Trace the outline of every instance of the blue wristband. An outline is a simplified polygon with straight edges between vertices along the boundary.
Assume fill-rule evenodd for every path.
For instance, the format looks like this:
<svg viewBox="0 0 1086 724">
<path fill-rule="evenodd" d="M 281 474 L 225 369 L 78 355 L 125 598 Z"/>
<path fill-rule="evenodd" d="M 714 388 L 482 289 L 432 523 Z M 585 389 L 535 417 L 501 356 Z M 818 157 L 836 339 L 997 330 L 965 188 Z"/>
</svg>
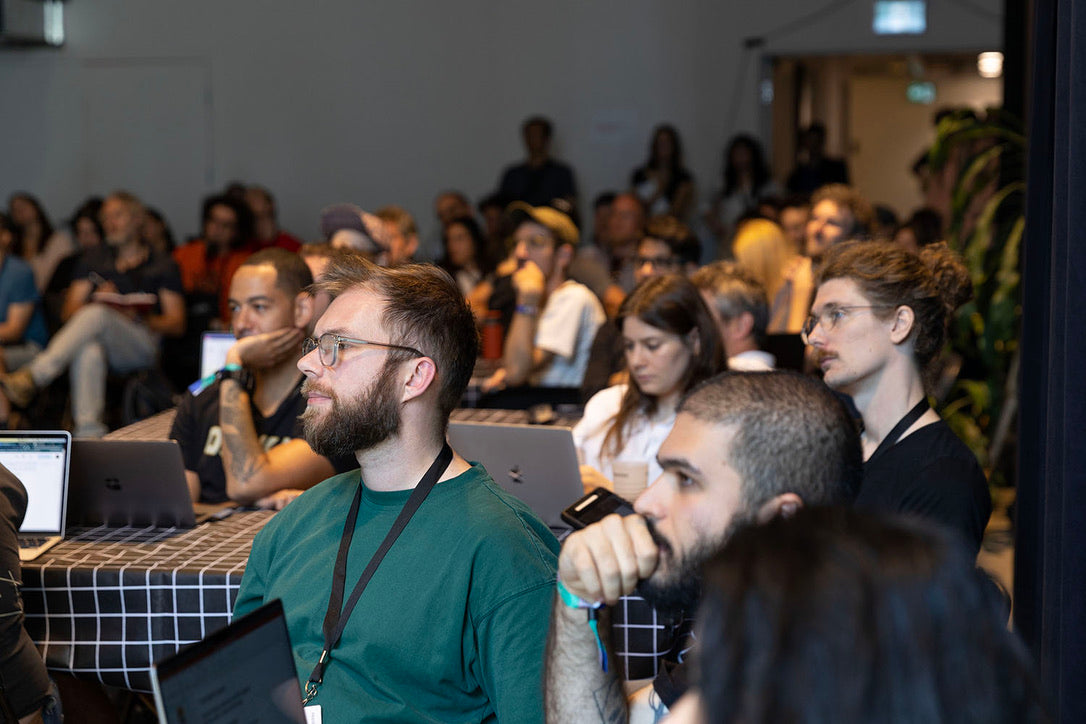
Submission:
<svg viewBox="0 0 1086 724">
<path fill-rule="evenodd" d="M 598 618 L 598 610 L 604 606 L 604 602 L 589 602 L 570 592 L 559 578 L 557 584 L 558 594 L 564 605 L 570 608 L 583 610 L 587 611 L 588 624 L 592 631 L 597 645 L 600 665 L 603 672 L 608 672 L 608 660 L 606 648 L 599 633 Z"/>
</svg>

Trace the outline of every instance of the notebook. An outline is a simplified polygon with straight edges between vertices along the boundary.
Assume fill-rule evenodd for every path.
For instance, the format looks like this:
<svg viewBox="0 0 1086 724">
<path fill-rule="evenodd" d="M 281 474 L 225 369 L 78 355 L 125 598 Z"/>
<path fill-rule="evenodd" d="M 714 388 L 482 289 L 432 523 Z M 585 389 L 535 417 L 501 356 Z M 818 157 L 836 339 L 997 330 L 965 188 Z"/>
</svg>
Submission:
<svg viewBox="0 0 1086 724">
<path fill-rule="evenodd" d="M 462 456 L 470 461 L 482 463 L 493 478 L 503 489 L 524 502 L 551 528 L 563 530 L 569 527 L 561 518 L 562 509 L 584 496 L 577 455 L 570 427 L 465 422 L 450 422 L 448 433 L 449 444 Z"/>
<path fill-rule="evenodd" d="M 153 665 L 151 675 L 159 724 L 195 724 L 229 722 L 261 724 L 302 724 L 306 721 L 301 701 L 301 692 L 281 602 L 276 599 L 196 643 Z"/>
<path fill-rule="evenodd" d="M 223 368 L 228 350 L 237 340 L 232 332 L 203 332 L 201 338 L 200 380 Z"/>
<path fill-rule="evenodd" d="M 6 431 L 0 431 L 0 463 L 20 480 L 27 492 L 28 506 L 19 533 L 21 561 L 32 560 L 63 539 L 65 529 L 70 450 L 71 446 L 70 434 L 65 431 Z"/>
<path fill-rule="evenodd" d="M 182 455 L 178 444 L 174 440 L 152 441 L 145 440 L 80 439 L 73 441 L 69 499 L 69 525 L 120 527 L 127 526 L 192 528 L 196 522 L 193 505 L 188 489 Z"/>
</svg>

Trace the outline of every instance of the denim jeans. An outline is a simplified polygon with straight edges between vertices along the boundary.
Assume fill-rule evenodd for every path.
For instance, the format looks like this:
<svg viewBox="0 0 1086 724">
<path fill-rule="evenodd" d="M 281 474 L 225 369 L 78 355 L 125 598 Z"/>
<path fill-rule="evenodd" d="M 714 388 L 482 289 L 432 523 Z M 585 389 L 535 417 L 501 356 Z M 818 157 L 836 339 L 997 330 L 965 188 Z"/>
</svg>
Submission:
<svg viewBox="0 0 1086 724">
<path fill-rule="evenodd" d="M 45 387 L 68 368 L 70 376 L 74 437 L 102 437 L 108 430 L 103 421 L 104 415 L 107 374 L 110 370 L 123 373 L 153 366 L 156 362 L 160 337 L 144 325 L 105 305 L 88 304 L 78 310 L 54 336 L 44 351 L 35 357 L 27 367 L 37 387 Z"/>
</svg>

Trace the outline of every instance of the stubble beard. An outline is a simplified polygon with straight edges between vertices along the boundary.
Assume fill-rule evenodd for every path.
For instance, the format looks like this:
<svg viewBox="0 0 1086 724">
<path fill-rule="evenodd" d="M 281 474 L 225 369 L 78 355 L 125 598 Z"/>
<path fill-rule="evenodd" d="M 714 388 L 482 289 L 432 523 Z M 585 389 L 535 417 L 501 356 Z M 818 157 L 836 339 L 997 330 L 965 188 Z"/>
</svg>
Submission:
<svg viewBox="0 0 1086 724">
<path fill-rule="evenodd" d="M 396 366 L 386 363 L 369 388 L 354 399 L 344 401 L 332 390 L 319 390 L 331 400 L 331 409 L 322 414 L 314 408 L 308 407 L 301 417 L 305 439 L 312 449 L 319 454 L 327 457 L 352 455 L 359 451 L 368 450 L 386 441 L 399 431 L 401 423 L 400 403 L 394 391 Z M 308 380 L 303 387 L 303 393 L 312 388 Z"/>
</svg>

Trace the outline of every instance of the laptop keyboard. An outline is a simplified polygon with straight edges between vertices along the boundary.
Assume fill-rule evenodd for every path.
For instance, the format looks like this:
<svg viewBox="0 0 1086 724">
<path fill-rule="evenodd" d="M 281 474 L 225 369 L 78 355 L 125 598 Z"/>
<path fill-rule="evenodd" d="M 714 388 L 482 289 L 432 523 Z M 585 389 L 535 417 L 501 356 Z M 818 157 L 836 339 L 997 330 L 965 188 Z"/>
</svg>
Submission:
<svg viewBox="0 0 1086 724">
<path fill-rule="evenodd" d="M 29 537 L 23 536 L 19 538 L 20 548 L 35 548 L 44 545 L 49 540 L 51 536 Z"/>
</svg>

